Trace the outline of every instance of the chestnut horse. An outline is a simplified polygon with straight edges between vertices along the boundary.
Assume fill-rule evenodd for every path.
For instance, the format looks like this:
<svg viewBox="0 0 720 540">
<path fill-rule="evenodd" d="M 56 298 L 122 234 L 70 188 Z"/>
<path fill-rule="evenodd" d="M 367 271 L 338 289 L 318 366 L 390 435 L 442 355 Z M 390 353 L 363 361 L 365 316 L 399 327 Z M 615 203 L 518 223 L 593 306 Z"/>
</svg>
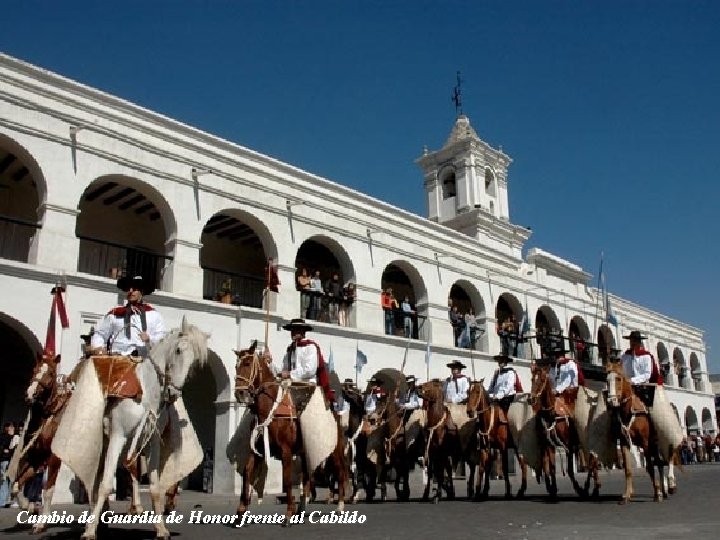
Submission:
<svg viewBox="0 0 720 540">
<path fill-rule="evenodd" d="M 551 497 L 555 498 L 558 492 L 556 480 L 556 451 L 559 447 L 564 450 L 567 457 L 567 469 L 568 475 L 576 492 L 581 496 L 586 496 L 586 492 L 581 488 L 574 475 L 574 461 L 579 452 L 579 441 L 577 435 L 574 431 L 576 428 L 570 410 L 562 397 L 555 395 L 549 375 L 549 367 L 535 365 L 532 369 L 532 387 L 529 402 L 536 414 L 537 427 L 543 456 L 543 468 L 547 490 Z"/>
<path fill-rule="evenodd" d="M 426 446 L 424 458 L 424 463 L 428 470 L 427 481 L 424 492 L 423 499 L 428 499 L 432 479 L 434 478 L 436 483 L 435 491 L 432 498 L 433 503 L 437 503 L 441 500 L 443 486 L 445 486 L 449 500 L 453 500 L 455 496 L 453 481 L 453 458 L 459 458 L 459 436 L 457 428 L 453 424 L 449 412 L 444 402 L 443 382 L 437 380 L 431 380 L 419 386 L 420 395 L 423 399 L 423 406 L 427 415 L 425 431 L 426 431 Z M 445 484 L 445 473 L 447 473 L 447 484 Z"/>
<path fill-rule="evenodd" d="M 309 471 L 305 457 L 301 431 L 296 410 L 290 415 L 275 413 L 279 408 L 275 401 L 285 401 L 279 392 L 287 392 L 275 377 L 270 366 L 270 359 L 265 357 L 261 358 L 255 351 L 257 344 L 256 340 L 249 349 L 235 351 L 238 358 L 236 365 L 236 396 L 248 402 L 250 410 L 255 414 L 259 425 L 267 423 L 270 455 L 282 461 L 283 478 L 282 483 L 287 499 L 286 516 L 282 526 L 289 526 L 291 516 L 304 510 L 311 491 L 311 474 L 315 471 Z M 338 475 L 339 492 L 338 497 L 338 511 L 344 511 L 345 488 L 348 477 L 344 443 L 340 426 L 336 425 L 338 433 L 337 444 L 329 459 L 333 461 L 333 466 Z M 258 457 L 251 454 L 242 474 L 243 488 L 237 511 L 241 516 L 250 504 L 250 483 Z M 303 490 L 299 508 L 296 508 L 293 492 L 292 473 L 294 456 L 299 456 L 301 465 Z"/>
<path fill-rule="evenodd" d="M 479 450 L 478 474 L 475 492 L 475 499 L 487 498 L 489 490 L 489 481 L 495 454 L 494 450 L 501 452 L 503 476 L 505 483 L 505 499 L 512 498 L 511 486 L 509 476 L 509 452 L 512 447 L 518 455 L 515 443 L 513 443 L 509 424 L 499 404 L 491 402 L 489 395 L 483 384 L 484 380 L 471 383 L 468 395 L 467 411 L 469 416 L 475 419 L 476 439 Z M 521 467 L 522 477 L 522 484 L 517 494 L 517 498 L 522 498 L 527 488 L 527 463 L 517 455 Z M 473 479 L 475 465 L 471 465 L 468 489 Z M 484 485 L 481 493 L 480 488 L 484 476 Z"/>
<path fill-rule="evenodd" d="M 621 445 L 626 482 L 625 491 L 620 500 L 620 504 L 624 504 L 630 501 L 633 495 L 632 463 L 630 447 L 633 443 L 644 452 L 646 468 L 654 488 L 654 500 L 658 502 L 667 497 L 664 481 L 664 468 L 665 462 L 660 455 L 654 427 L 651 420 L 648 408 L 634 392 L 630 381 L 625 375 L 622 365 L 618 363 L 609 363 L 607 367 L 608 405 L 614 417 L 615 426 L 618 432 Z M 674 476 L 672 469 L 673 463 L 669 462 L 669 488 L 671 493 L 675 491 Z M 655 467 L 657 467 L 659 476 L 655 478 Z M 673 460 L 678 456 L 674 455 Z"/>
<path fill-rule="evenodd" d="M 64 384 L 59 384 L 57 370 L 61 357 L 44 354 L 38 355 L 31 381 L 26 391 L 26 401 L 31 408 L 30 418 L 27 431 L 24 435 L 25 441 L 18 462 L 16 479 L 12 491 L 20 493 L 27 481 L 34 477 L 43 466 L 47 469 L 47 479 L 43 492 L 43 515 L 49 515 L 51 511 L 51 503 L 58 474 L 61 467 L 61 461 L 51 450 L 52 441 L 58 426 L 60 417 L 71 395 L 70 379 Z M 132 499 L 128 514 L 141 514 L 143 510 L 140 501 L 138 475 L 136 464 L 125 463 L 132 479 Z M 45 530 L 47 524 L 43 522 L 34 524 L 32 532 L 39 533 Z"/>
</svg>

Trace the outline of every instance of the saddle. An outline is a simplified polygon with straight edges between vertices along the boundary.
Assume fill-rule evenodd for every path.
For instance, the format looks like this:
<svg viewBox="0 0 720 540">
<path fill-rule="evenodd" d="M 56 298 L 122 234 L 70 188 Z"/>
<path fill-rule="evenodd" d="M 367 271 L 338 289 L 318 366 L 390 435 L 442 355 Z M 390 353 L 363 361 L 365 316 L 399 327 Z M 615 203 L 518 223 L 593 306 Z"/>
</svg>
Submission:
<svg viewBox="0 0 720 540">
<path fill-rule="evenodd" d="M 136 367 L 140 360 L 129 357 L 118 355 L 101 355 L 90 357 L 93 363 L 102 389 L 103 395 L 109 398 L 127 398 L 139 401 L 142 399 L 142 389 L 136 371 Z"/>
<path fill-rule="evenodd" d="M 579 389 L 577 388 L 566 389 L 561 395 L 556 396 L 554 409 L 556 417 L 563 417 L 568 416 L 574 419 L 575 413 L 575 407 Z"/>
<path fill-rule="evenodd" d="M 276 410 L 274 415 L 275 417 L 296 418 L 304 411 L 315 390 L 316 386 L 302 383 L 292 383 Z"/>
</svg>

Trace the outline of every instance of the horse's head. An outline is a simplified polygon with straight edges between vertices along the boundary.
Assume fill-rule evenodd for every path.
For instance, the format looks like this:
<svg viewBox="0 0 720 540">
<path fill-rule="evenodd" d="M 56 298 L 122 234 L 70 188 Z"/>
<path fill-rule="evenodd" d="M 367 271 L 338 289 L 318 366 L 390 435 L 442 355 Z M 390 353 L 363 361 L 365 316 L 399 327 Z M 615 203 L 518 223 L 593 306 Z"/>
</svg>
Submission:
<svg viewBox="0 0 720 540">
<path fill-rule="evenodd" d="M 442 405 L 444 401 L 443 384 L 440 380 L 435 379 L 426 382 L 418 386 L 418 390 L 419 394 L 422 398 L 425 405 L 432 405 L 438 403 Z"/>
<path fill-rule="evenodd" d="M 550 382 L 549 371 L 549 367 L 533 363 L 531 367 L 532 380 L 531 385 L 531 390 L 528 402 L 536 413 L 541 408 L 545 408 L 550 407 L 553 402 L 552 398 L 553 392 L 552 386 Z"/>
<path fill-rule="evenodd" d="M 160 361 L 164 362 L 164 375 L 166 387 L 175 393 L 179 394 L 188 376 L 190 370 L 195 364 L 204 365 L 207 360 L 207 340 L 209 335 L 201 331 L 198 327 L 189 324 L 184 316 L 180 329 L 174 329 L 152 349 L 151 356 L 154 362 Z"/>
<path fill-rule="evenodd" d="M 33 373 L 30 384 L 27 389 L 25 398 L 27 403 L 31 404 L 37 401 L 45 401 L 52 392 L 56 385 L 57 369 L 61 356 L 44 353 L 42 354 L 38 353 Z"/>
<path fill-rule="evenodd" d="M 468 416 L 471 418 L 475 418 L 476 414 L 485 410 L 489 405 L 489 397 L 484 385 L 484 378 L 479 381 L 475 381 L 471 383 L 470 388 L 468 392 L 467 409 Z"/>
<path fill-rule="evenodd" d="M 606 369 L 606 377 L 608 388 L 607 403 L 609 407 L 618 407 L 624 402 L 631 392 L 631 388 L 625 375 L 622 366 L 618 363 L 608 363 Z"/>
<path fill-rule="evenodd" d="M 261 369 L 264 361 L 266 367 L 269 367 L 267 359 L 261 359 L 256 351 L 257 343 L 256 339 L 249 348 L 236 351 L 234 351 L 237 357 L 236 363 L 235 394 L 237 401 L 244 403 L 248 403 L 259 386 L 260 382 Z"/>
</svg>

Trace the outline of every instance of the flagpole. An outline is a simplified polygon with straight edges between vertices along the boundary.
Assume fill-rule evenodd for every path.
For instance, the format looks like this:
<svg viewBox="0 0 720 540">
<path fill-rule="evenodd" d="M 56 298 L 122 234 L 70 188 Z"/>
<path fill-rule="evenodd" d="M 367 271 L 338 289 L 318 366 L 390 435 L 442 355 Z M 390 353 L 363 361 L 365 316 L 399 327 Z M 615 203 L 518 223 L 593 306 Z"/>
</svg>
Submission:
<svg viewBox="0 0 720 540">
<path fill-rule="evenodd" d="M 360 341 L 356 340 L 356 351 L 355 372 L 355 384 L 356 388 L 358 386 L 359 370 L 358 354 L 359 352 L 359 342 Z"/>
<path fill-rule="evenodd" d="M 472 371 L 473 379 L 471 380 L 476 381 L 476 376 L 475 367 L 473 355 L 473 345 L 471 342 L 470 354 L 470 358 Z"/>
<path fill-rule="evenodd" d="M 592 339 L 597 345 L 598 357 L 600 357 L 599 341 L 598 336 L 598 313 L 600 309 L 599 304 L 604 293 L 602 285 L 603 273 L 603 269 L 604 253 L 605 252 L 601 251 L 601 256 L 600 267 L 598 276 L 598 280 L 596 300 L 596 309 L 594 321 L 594 327 Z"/>
<path fill-rule="evenodd" d="M 406 365 L 407 357 L 408 355 L 410 342 L 412 338 L 408 338 L 406 345 L 403 361 L 401 367 L 401 373 L 405 374 L 404 373 L 404 370 Z"/>
</svg>

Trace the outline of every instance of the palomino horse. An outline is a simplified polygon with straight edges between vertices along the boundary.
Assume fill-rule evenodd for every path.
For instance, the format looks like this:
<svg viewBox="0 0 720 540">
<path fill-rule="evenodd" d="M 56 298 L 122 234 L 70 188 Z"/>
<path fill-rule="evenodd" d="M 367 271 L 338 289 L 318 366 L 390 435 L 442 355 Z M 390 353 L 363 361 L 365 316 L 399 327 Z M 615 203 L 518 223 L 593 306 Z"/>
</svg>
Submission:
<svg viewBox="0 0 720 540">
<path fill-rule="evenodd" d="M 517 456 L 517 447 L 512 440 L 509 423 L 499 404 L 491 402 L 489 395 L 483 384 L 483 380 L 471 383 L 468 394 L 467 413 L 475 419 L 476 439 L 479 449 L 478 475 L 474 498 L 487 498 L 489 490 L 489 482 L 494 456 L 493 450 L 497 450 L 501 453 L 503 476 L 505 483 L 505 498 L 512 498 L 511 487 L 509 476 L 509 448 L 514 448 Z M 522 484 L 517 494 L 517 498 L 522 498 L 527 488 L 527 466 L 524 459 L 518 458 L 522 474 Z M 471 465 L 468 490 L 473 479 L 475 466 Z M 479 490 L 484 476 L 484 484 L 482 492 Z"/>
<path fill-rule="evenodd" d="M 255 351 L 257 341 L 248 349 L 235 352 L 238 357 L 236 365 L 236 397 L 249 402 L 251 411 L 256 415 L 258 424 L 267 426 L 269 451 L 271 455 L 282 462 L 283 474 L 283 489 L 287 498 L 286 517 L 282 526 L 290 526 L 290 518 L 296 511 L 292 482 L 293 456 L 298 456 L 301 462 L 303 489 L 299 511 L 304 510 L 311 488 L 311 473 L 308 469 L 297 412 L 294 407 L 286 412 L 282 410 L 286 399 L 283 395 L 288 391 L 276 379 L 270 367 L 269 358 L 260 358 Z M 333 461 L 333 466 L 338 475 L 339 492 L 338 499 L 338 511 L 344 510 L 345 489 L 348 477 L 344 452 L 345 448 L 340 426 L 337 423 L 334 427 L 338 433 L 336 446 L 329 459 Z M 243 472 L 243 489 L 237 511 L 239 515 L 245 512 L 250 503 L 250 483 L 257 458 L 251 456 Z"/>
<path fill-rule="evenodd" d="M 625 375 L 622 365 L 618 363 L 609 363 L 607 367 L 608 400 L 608 406 L 612 412 L 621 444 L 626 482 L 625 491 L 619 503 L 626 504 L 633 496 L 632 462 L 630 447 L 632 443 L 642 449 L 645 457 L 646 467 L 654 488 L 654 500 L 658 502 L 662 501 L 663 497 L 667 498 L 664 481 L 664 461 L 661 457 L 657 443 L 655 430 L 651 421 L 648 408 L 634 392 L 630 381 Z M 672 469 L 673 465 L 672 460 L 668 463 L 669 471 L 669 490 L 671 494 L 675 491 L 674 475 Z M 655 467 L 658 467 L 659 477 L 655 477 Z"/>
<path fill-rule="evenodd" d="M 49 515 L 56 481 L 62 462 L 51 450 L 51 444 L 62 414 L 72 391 L 69 384 L 59 384 L 57 370 L 61 355 L 54 356 L 45 354 L 38 356 L 30 384 L 26 391 L 26 402 L 32 407 L 27 431 L 24 435 L 27 442 L 23 444 L 18 462 L 16 481 L 13 486 L 13 491 L 20 493 L 25 483 L 36 474 L 41 467 L 45 466 L 47 470 L 47 479 L 43 492 L 43 515 Z M 143 510 L 140 502 L 137 470 L 126 462 L 125 467 L 130 471 L 132 480 L 132 500 L 128 514 L 141 514 Z M 44 521 L 33 525 L 32 533 L 38 533 L 44 531 L 47 525 Z"/>
<path fill-rule="evenodd" d="M 144 430 L 148 414 L 158 419 L 179 396 L 191 367 L 196 364 L 203 365 L 207 359 L 207 335 L 186 321 L 183 316 L 181 328 L 173 330 L 150 350 L 149 359 L 139 363 L 135 369 L 142 389 L 141 401 L 131 398 L 115 398 L 105 407 L 104 422 L 108 429 L 108 439 L 100 482 L 91 497 L 93 520 L 88 522 L 83 537 L 87 539 L 95 539 L 100 514 L 112 490 L 115 473 L 121 454 L 135 436 Z M 162 518 L 165 492 L 160 485 L 161 455 L 160 431 L 154 427 L 150 432 L 147 449 L 150 490 L 154 514 L 160 518 L 155 524 L 157 537 L 169 540 L 170 534 Z"/>
<path fill-rule="evenodd" d="M 555 395 L 549 375 L 549 367 L 535 365 L 532 369 L 532 388 L 529 402 L 536 414 L 537 423 L 543 458 L 543 469 L 548 492 L 552 498 L 557 497 L 556 468 L 556 449 L 563 449 L 567 457 L 567 471 L 576 493 L 582 496 L 586 495 L 574 476 L 574 461 L 579 451 L 579 443 L 575 429 L 574 422 L 569 407 L 561 397 Z"/>
<path fill-rule="evenodd" d="M 455 496 L 453 481 L 453 458 L 459 457 L 459 437 L 457 429 L 452 424 L 449 412 L 444 402 L 443 382 L 437 380 L 431 380 L 419 386 L 420 394 L 423 399 L 423 407 L 427 413 L 426 426 L 426 446 L 424 458 L 425 465 L 428 469 L 427 481 L 424 492 L 423 499 L 428 499 L 432 479 L 435 478 L 436 486 L 432 499 L 433 503 L 437 503 L 441 500 L 443 486 L 446 486 L 448 499 L 453 500 Z M 447 484 L 445 484 L 445 476 L 447 472 Z"/>
</svg>

